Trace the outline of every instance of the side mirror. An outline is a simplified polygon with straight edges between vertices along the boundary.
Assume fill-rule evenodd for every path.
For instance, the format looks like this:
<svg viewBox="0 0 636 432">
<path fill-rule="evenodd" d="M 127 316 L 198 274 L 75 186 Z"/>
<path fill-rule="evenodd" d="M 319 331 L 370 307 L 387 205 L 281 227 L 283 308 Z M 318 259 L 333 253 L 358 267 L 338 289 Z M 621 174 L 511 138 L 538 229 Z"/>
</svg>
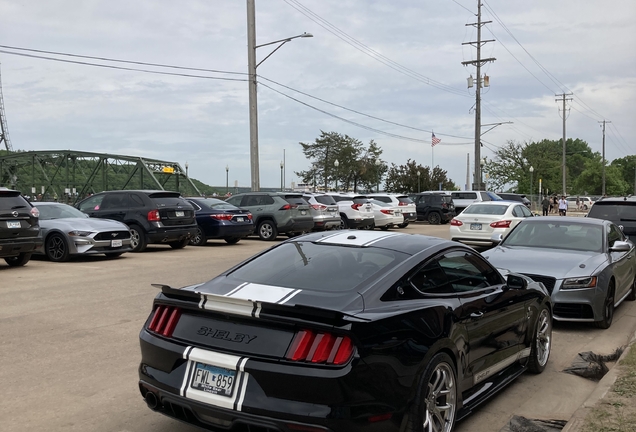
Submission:
<svg viewBox="0 0 636 432">
<path fill-rule="evenodd" d="M 508 288 L 513 289 L 517 289 L 522 290 L 527 289 L 527 284 L 528 286 L 527 280 L 523 277 L 519 275 L 516 275 L 511 273 L 507 276 L 506 280 L 506 284 Z"/>
<path fill-rule="evenodd" d="M 502 242 L 503 238 L 503 234 L 501 233 L 496 233 L 491 236 L 491 240 L 494 245 L 497 245 Z"/>
<path fill-rule="evenodd" d="M 622 241 L 615 241 L 614 245 L 608 249 L 611 252 L 626 252 L 631 250 L 631 246 L 628 242 Z"/>
</svg>

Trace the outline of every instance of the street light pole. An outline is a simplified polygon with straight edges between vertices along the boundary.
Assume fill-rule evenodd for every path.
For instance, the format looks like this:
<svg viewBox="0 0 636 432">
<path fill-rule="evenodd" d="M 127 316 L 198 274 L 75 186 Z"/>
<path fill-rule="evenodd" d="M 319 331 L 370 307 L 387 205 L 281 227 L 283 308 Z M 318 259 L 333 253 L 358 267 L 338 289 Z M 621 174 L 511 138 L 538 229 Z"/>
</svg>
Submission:
<svg viewBox="0 0 636 432">
<path fill-rule="evenodd" d="M 530 166 L 529 170 L 531 177 L 530 188 L 530 192 L 531 210 L 533 206 L 533 174 L 534 170 L 533 166 Z"/>
<path fill-rule="evenodd" d="M 336 169 L 335 184 L 335 190 L 337 193 L 338 189 L 338 172 L 339 162 L 337 159 L 334 161 L 334 165 Z"/>
<path fill-rule="evenodd" d="M 226 165 L 225 169 L 226 171 L 226 196 L 229 192 L 229 165 Z"/>
<path fill-rule="evenodd" d="M 421 173 L 418 169 L 417 173 L 418 181 L 418 193 L 421 192 L 421 185 L 420 181 L 421 177 Z"/>
<path fill-rule="evenodd" d="M 379 158 L 375 160 L 375 164 L 377 169 L 378 178 L 377 179 L 377 184 L 376 193 L 379 193 L 380 178 L 380 174 L 379 170 L 381 163 L 380 159 Z"/>
<path fill-rule="evenodd" d="M 256 69 L 262 63 L 283 45 L 293 39 L 301 37 L 313 37 L 313 35 L 306 33 L 296 36 L 267 43 L 266 44 L 256 45 L 255 5 L 255 0 L 247 0 L 247 20 L 248 54 L 249 109 L 250 131 L 250 157 L 251 191 L 260 191 L 260 185 L 259 153 L 258 138 L 258 120 L 257 97 L 257 80 Z M 277 47 L 258 63 L 256 63 L 256 48 L 279 43 L 281 44 Z"/>
<path fill-rule="evenodd" d="M 280 164 L 281 174 L 281 192 L 285 191 L 284 190 L 283 175 L 284 164 L 281 160 Z"/>
<path fill-rule="evenodd" d="M 187 160 L 185 164 L 186 174 L 186 196 L 188 193 L 188 189 L 189 177 L 188 172 L 189 166 Z"/>
</svg>

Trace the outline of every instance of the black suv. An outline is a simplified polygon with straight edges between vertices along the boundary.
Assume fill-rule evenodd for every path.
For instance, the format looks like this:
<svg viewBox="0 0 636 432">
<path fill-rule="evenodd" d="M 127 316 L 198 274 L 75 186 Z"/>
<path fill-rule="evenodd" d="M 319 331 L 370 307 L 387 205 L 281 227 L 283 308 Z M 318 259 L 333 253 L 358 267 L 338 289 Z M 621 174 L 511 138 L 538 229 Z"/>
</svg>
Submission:
<svg viewBox="0 0 636 432">
<path fill-rule="evenodd" d="M 447 223 L 456 216 L 455 208 L 451 196 L 443 193 L 427 192 L 421 192 L 423 193 L 412 194 L 408 196 L 416 203 L 417 220 L 425 220 L 432 224 Z"/>
<path fill-rule="evenodd" d="M 497 195 L 504 200 L 509 201 L 513 201 L 522 202 L 527 208 L 531 208 L 531 203 L 529 199 L 524 194 L 508 193 L 499 193 L 498 191 Z"/>
<path fill-rule="evenodd" d="M 194 208 L 177 192 L 154 190 L 126 190 L 124 191 L 112 191 L 102 192 L 91 196 L 77 204 L 77 208 L 91 217 L 116 220 L 125 223 L 131 231 L 131 246 L 134 252 L 140 252 L 146 249 L 147 245 L 153 243 L 161 243 L 170 245 L 173 249 L 181 249 L 187 245 L 191 237 L 195 235 L 197 227 Z"/>
<path fill-rule="evenodd" d="M 616 225 L 621 227 L 625 235 L 631 235 L 636 236 L 636 196 L 630 196 L 632 197 L 603 198 L 595 202 L 587 215 L 589 217 L 611 221 Z"/>
<path fill-rule="evenodd" d="M 4 188 L 0 188 L 0 258 L 4 258 L 8 265 L 13 266 L 24 266 L 30 259 L 33 251 L 43 243 L 40 231 L 39 220 L 39 211 L 34 207 L 17 191 Z"/>
</svg>

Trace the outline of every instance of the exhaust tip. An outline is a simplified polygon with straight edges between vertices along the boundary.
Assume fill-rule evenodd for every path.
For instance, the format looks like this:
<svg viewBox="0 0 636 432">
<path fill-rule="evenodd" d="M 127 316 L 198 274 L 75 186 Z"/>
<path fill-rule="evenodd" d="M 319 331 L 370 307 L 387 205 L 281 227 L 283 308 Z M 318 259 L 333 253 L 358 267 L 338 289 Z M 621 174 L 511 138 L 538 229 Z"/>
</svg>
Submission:
<svg viewBox="0 0 636 432">
<path fill-rule="evenodd" d="M 153 410 L 157 410 L 158 406 L 158 400 L 157 396 L 153 393 L 149 391 L 150 392 L 147 392 L 145 396 L 145 400 L 147 404 L 148 407 Z"/>
</svg>

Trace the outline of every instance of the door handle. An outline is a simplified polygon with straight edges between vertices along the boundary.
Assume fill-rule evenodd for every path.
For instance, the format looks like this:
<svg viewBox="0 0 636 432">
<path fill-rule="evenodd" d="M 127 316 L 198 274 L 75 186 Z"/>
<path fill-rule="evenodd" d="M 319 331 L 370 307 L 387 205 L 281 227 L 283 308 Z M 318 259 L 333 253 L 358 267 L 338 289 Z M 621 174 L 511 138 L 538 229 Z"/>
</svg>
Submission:
<svg viewBox="0 0 636 432">
<path fill-rule="evenodd" d="M 484 314 L 484 313 L 480 311 L 478 312 L 471 313 L 470 317 L 473 318 L 481 318 Z"/>
</svg>

